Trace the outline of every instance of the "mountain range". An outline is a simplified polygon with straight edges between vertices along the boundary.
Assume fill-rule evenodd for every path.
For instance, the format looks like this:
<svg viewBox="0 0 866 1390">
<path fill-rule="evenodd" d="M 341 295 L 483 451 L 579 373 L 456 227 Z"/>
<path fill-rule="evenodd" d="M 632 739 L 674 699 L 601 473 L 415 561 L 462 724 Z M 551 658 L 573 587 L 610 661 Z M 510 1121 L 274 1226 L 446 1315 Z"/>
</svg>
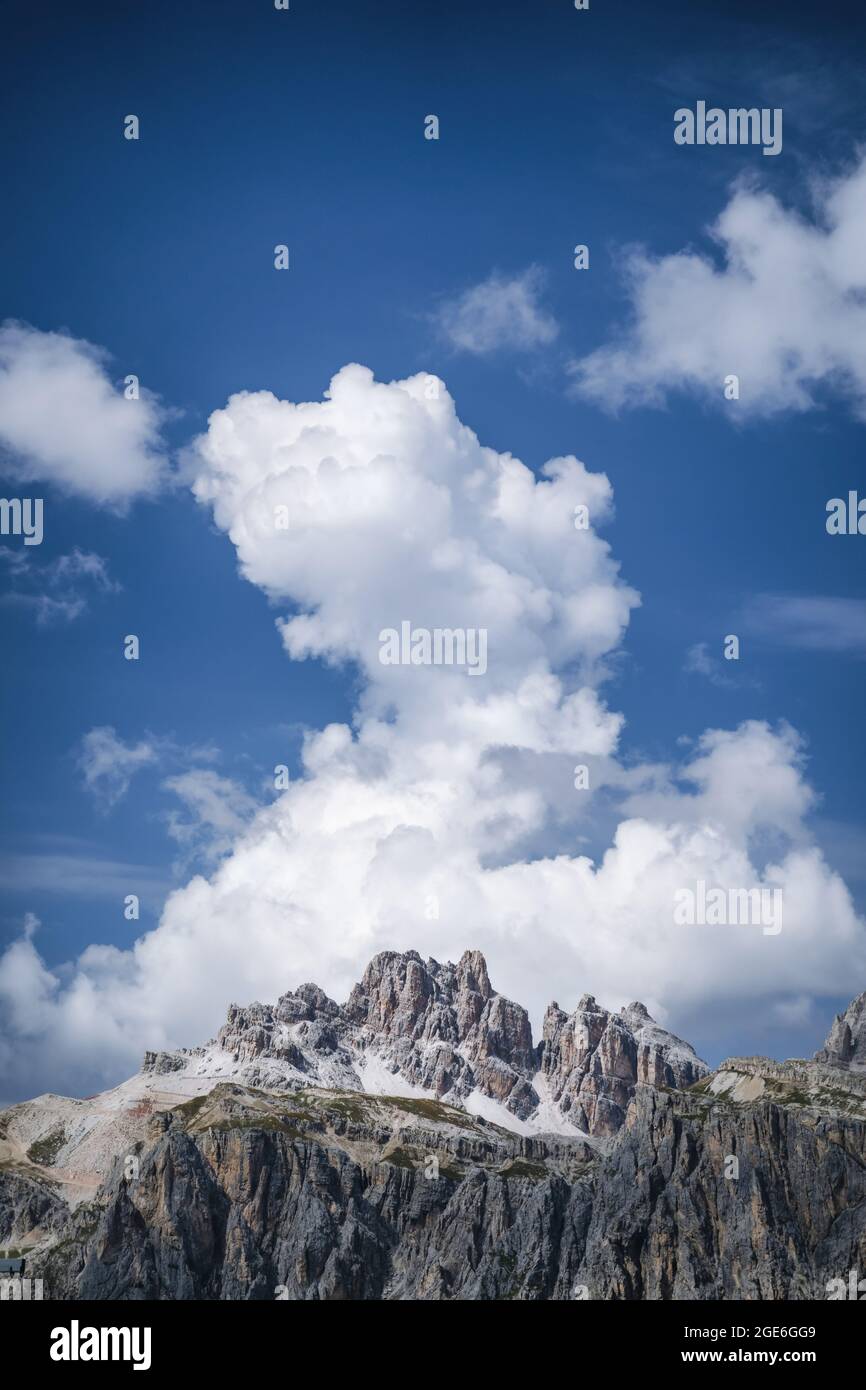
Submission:
<svg viewBox="0 0 866 1390">
<path fill-rule="evenodd" d="M 494 991 L 479 951 L 443 964 L 411 952 L 377 954 L 343 1006 L 309 983 L 268 1004 L 233 1005 L 215 1038 L 201 1047 L 146 1053 L 140 1071 L 116 1088 L 85 1100 L 48 1095 L 0 1111 L 0 1248 L 22 1251 L 52 1298 L 71 1299 L 734 1299 L 821 1297 L 828 1282 L 866 1264 L 866 991 L 837 1018 L 815 1059 L 730 1058 L 712 1073 L 688 1044 L 659 1026 L 639 1002 L 612 1013 L 585 993 L 570 1014 L 551 1002 L 536 1043 L 525 1008 Z"/>
</svg>

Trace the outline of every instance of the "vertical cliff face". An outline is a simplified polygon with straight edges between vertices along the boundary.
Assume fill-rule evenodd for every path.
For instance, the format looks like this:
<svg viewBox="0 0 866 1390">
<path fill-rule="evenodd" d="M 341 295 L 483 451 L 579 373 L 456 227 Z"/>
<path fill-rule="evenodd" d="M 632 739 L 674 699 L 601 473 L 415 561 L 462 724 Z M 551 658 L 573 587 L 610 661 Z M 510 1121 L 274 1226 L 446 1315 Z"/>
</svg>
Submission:
<svg viewBox="0 0 866 1390">
<path fill-rule="evenodd" d="M 815 1054 L 815 1061 L 827 1063 L 857 1071 L 866 1071 L 866 990 L 854 999 L 845 1011 L 836 1017 L 822 1049 Z"/>
<path fill-rule="evenodd" d="M 580 1142 L 522 1139 L 438 1103 L 306 1093 L 289 1103 L 224 1085 L 197 1109 L 166 1121 L 142 1156 L 138 1180 L 128 1183 L 119 1169 L 110 1176 L 98 1225 L 85 1247 L 72 1237 L 77 1223 L 92 1222 L 91 1210 L 71 1220 L 68 1243 L 47 1254 L 39 1267 L 57 1297 L 108 1298 L 337 1300 L 514 1296 L 526 1280 L 544 1297 L 553 1296 L 558 1276 L 558 1234 L 574 1185 L 593 1157 Z M 547 1251 L 539 1268 L 538 1249 Z"/>
<path fill-rule="evenodd" d="M 65 1226 L 70 1216 L 69 1207 L 52 1185 L 48 1184 L 35 1166 L 29 1169 L 0 1163 L 0 1249 L 17 1249 L 40 1245 Z"/>
<path fill-rule="evenodd" d="M 118 1125 L 101 1134 L 122 1143 L 100 1189 L 73 1209 L 61 1198 L 62 1171 L 51 1164 L 74 1149 L 74 1133 L 94 1134 L 88 1114 L 58 1109 L 50 1096 L 0 1116 L 0 1245 L 27 1245 L 29 1270 L 45 1280 L 50 1297 L 91 1299 L 823 1299 L 850 1271 L 866 1271 L 866 1077 L 859 1065 L 863 997 L 835 1022 L 820 1061 L 782 1063 L 763 1058 L 730 1058 L 711 1076 L 690 1048 L 657 1027 L 641 1004 L 611 1014 L 585 995 L 572 1015 L 549 1008 L 540 1049 L 541 1077 L 533 1077 L 532 1095 L 573 1114 L 595 1134 L 516 1133 L 431 1094 L 372 1094 L 357 1085 L 325 1089 L 318 1081 L 263 1089 L 258 1082 L 206 1079 L 193 1098 L 160 1109 L 135 1102 L 135 1132 Z M 312 985 L 283 997 L 276 1006 L 231 1011 L 217 1049 L 153 1055 L 147 1076 L 155 1085 L 179 1085 L 191 1066 L 199 1076 L 221 1056 L 243 1071 L 279 1066 L 289 1047 L 300 1049 L 291 1074 L 325 1064 L 357 1069 L 362 1077 L 373 1050 L 388 1077 L 492 1089 L 500 1076 L 508 1099 L 538 1064 L 525 1012 L 492 990 L 482 957 L 468 952 L 457 965 L 424 962 L 414 953 L 377 956 L 342 1010 Z M 54 1116 L 49 1138 L 38 1138 L 37 1117 Z M 20 1135 L 37 1136 L 25 1154 Z"/>
<path fill-rule="evenodd" d="M 866 1266 L 866 1121 L 803 1108 L 798 1102 L 708 1103 L 698 1095 L 687 1099 L 641 1087 L 629 1109 L 627 1119 L 594 1183 L 591 1216 L 578 1275 L 594 1296 L 619 1299 L 739 1299 L 756 1300 L 826 1298 L 829 1281 Z"/>
<path fill-rule="evenodd" d="M 134 1180 L 117 1163 L 97 1201 L 73 1214 L 31 1264 L 56 1299 L 430 1299 L 793 1299 L 826 1297 L 831 1283 L 866 1267 L 866 1117 L 841 1116 L 802 1105 L 798 1099 L 735 1103 L 701 1086 L 686 1094 L 637 1087 L 624 1124 L 606 1151 L 576 1139 L 520 1137 L 434 1101 L 310 1091 L 285 1097 L 223 1083 L 207 1097 L 153 1119 Z"/>
</svg>

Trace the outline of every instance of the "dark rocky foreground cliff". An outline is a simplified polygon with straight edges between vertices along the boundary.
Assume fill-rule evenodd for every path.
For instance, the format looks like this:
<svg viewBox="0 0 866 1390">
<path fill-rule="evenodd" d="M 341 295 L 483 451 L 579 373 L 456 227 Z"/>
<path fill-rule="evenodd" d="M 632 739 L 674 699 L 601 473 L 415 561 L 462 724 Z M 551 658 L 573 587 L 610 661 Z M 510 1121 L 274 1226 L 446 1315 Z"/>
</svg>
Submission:
<svg viewBox="0 0 866 1390">
<path fill-rule="evenodd" d="M 72 1207 L 47 1164 L 7 1162 L 0 1172 L 0 1245 L 32 1242 L 27 1271 L 44 1278 L 47 1296 L 58 1299 L 373 1299 L 825 1299 L 829 1282 L 866 1269 L 866 1068 L 861 997 L 835 1026 L 816 1061 L 779 1063 L 759 1058 L 733 1059 L 679 1088 L 654 1075 L 632 1080 L 615 1133 L 516 1133 L 433 1097 L 379 1095 L 318 1086 L 273 1090 L 222 1079 L 189 1101 L 147 1115 L 139 1138 L 115 1158 L 95 1196 Z M 565 1015 L 549 1019 L 557 1070 L 563 1065 Z M 538 1064 L 519 1019 L 516 1044 L 527 1067 Z M 377 1037 L 392 1026 L 405 1035 L 393 1012 L 377 1019 Z"/>
<path fill-rule="evenodd" d="M 125 1179 L 120 1161 L 97 1201 L 79 1208 L 58 1231 L 57 1243 L 33 1263 L 55 1298 L 118 1299 L 784 1299 L 823 1297 L 828 1281 L 866 1267 L 866 1120 L 837 1120 L 774 1099 L 743 1106 L 698 1095 L 677 1096 L 642 1088 L 609 1156 L 577 1141 L 518 1138 L 430 1102 L 317 1094 L 287 1100 L 222 1084 L 200 1104 L 157 1118 L 135 1180 Z M 728 1177 L 732 1156 L 739 1162 L 738 1177 Z"/>
</svg>

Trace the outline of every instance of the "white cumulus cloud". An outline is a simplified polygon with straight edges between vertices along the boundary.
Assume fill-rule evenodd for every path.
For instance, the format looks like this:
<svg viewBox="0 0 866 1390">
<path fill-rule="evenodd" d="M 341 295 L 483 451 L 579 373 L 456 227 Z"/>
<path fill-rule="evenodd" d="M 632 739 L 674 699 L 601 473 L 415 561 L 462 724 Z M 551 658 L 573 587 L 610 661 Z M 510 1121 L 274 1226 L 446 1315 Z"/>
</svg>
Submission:
<svg viewBox="0 0 866 1390">
<path fill-rule="evenodd" d="M 866 157 L 844 175 L 813 187 L 814 215 L 806 217 L 754 183 L 739 183 L 710 232 L 717 255 L 686 249 L 658 258 L 643 248 L 629 254 L 625 268 L 632 317 L 617 339 L 571 364 L 573 391 L 608 408 L 663 404 L 672 391 L 695 391 L 725 403 L 729 410 L 759 414 L 810 409 L 828 388 L 845 394 L 860 418 L 866 416 Z M 724 402 L 724 381 L 730 374 L 739 377 L 739 401 Z"/>
<path fill-rule="evenodd" d="M 64 333 L 44 332 L 23 323 L 7 320 L 0 328 L 0 471 L 25 483 L 52 484 L 65 493 L 123 512 L 136 497 L 153 495 L 163 483 L 167 464 L 161 433 L 166 414 L 155 395 L 141 387 L 139 399 L 128 399 L 106 372 L 107 354 L 101 349 Z"/>
</svg>

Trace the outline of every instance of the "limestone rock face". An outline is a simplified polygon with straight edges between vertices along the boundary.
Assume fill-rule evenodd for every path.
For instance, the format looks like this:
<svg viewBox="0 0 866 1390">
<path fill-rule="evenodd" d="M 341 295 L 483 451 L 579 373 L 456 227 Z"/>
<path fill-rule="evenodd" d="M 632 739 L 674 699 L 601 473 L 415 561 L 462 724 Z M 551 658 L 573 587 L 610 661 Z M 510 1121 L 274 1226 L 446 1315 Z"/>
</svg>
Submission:
<svg viewBox="0 0 866 1390">
<path fill-rule="evenodd" d="M 94 1203 L 77 1210 L 28 1264 L 53 1299 L 434 1300 L 803 1300 L 826 1298 L 830 1284 L 866 1267 L 866 1121 L 803 1106 L 799 1091 L 787 1101 L 730 1102 L 702 1088 L 687 1094 L 638 1087 L 621 1129 L 607 1150 L 576 1138 L 522 1137 L 434 1101 L 317 1091 L 276 1097 L 225 1082 L 197 1103 L 153 1117 L 134 1181 L 118 1161 Z M 848 1072 L 837 1069 L 838 1096 Z"/>
<path fill-rule="evenodd" d="M 611 1015 L 586 994 L 570 1018 L 552 1004 L 546 1016 L 541 1044 L 535 1047 L 527 1010 L 494 990 L 481 952 L 467 950 L 456 964 L 426 959 L 411 951 L 378 953 L 342 1007 L 310 983 L 282 996 L 275 1005 L 230 1006 L 226 1023 L 209 1046 L 174 1054 L 148 1054 L 148 1069 L 162 1074 L 176 1069 L 273 1089 L 293 1089 L 310 1084 L 382 1093 L 415 1092 L 476 1109 L 489 1101 L 519 1122 L 538 1128 L 572 1128 L 603 1137 L 616 1133 L 636 1085 L 688 1086 L 708 1071 L 689 1046 L 657 1026 L 641 1003 Z M 543 1098 L 535 1082 L 540 1072 L 546 1089 Z"/>
<path fill-rule="evenodd" d="M 523 1080 L 539 1062 L 523 1010 L 494 993 L 477 952 L 443 966 L 410 953 L 377 956 L 343 1009 L 308 985 L 270 1005 L 232 1010 L 217 1042 L 184 1053 L 180 1070 L 152 1061 L 145 1104 L 138 1081 L 86 1103 L 48 1096 L 0 1113 L 0 1245 L 26 1245 L 28 1273 L 43 1280 L 51 1299 L 526 1300 L 821 1300 L 866 1266 L 866 1075 L 859 1064 L 863 996 L 836 1021 L 820 1061 L 729 1058 L 710 1076 L 690 1048 L 657 1026 L 639 1003 L 612 1014 L 586 994 L 572 1016 L 551 1005 L 540 1049 L 541 1076 Z M 460 1084 L 489 1096 L 499 1083 L 505 1100 L 496 1113 L 511 1122 L 524 1084 L 539 1107 L 577 1115 L 595 1133 L 516 1133 L 461 1105 Z M 111 1160 L 89 1201 L 62 1194 L 65 1168 L 96 1134 Z M 360 1085 L 373 1057 L 392 1088 L 412 1075 L 447 1087 L 456 1104 L 442 1103 L 429 1089 L 375 1094 Z M 272 1067 L 282 1082 L 276 1089 L 207 1074 L 222 1064 L 243 1071 Z M 328 1088 L 309 1078 L 327 1067 L 348 1069 L 353 1084 Z M 194 1083 L 190 1097 L 156 1088 Z M 297 1047 L 305 1073 L 285 1057 Z M 104 1112 L 115 1128 L 98 1128 Z"/>
<path fill-rule="evenodd" d="M 708 1070 L 689 1046 L 657 1026 L 640 1003 L 612 1015 L 585 994 L 570 1017 L 553 1004 L 548 1010 L 540 1043 L 534 1044 L 527 1010 L 493 989 L 482 953 L 467 949 L 456 964 L 426 959 L 413 951 L 379 953 L 341 1006 L 314 984 L 306 983 L 270 1003 L 232 1004 L 216 1037 L 202 1046 L 146 1053 L 139 1073 L 112 1090 L 81 1100 L 48 1095 L 12 1107 L 3 1115 L 0 1145 L 8 1141 L 10 1160 L 26 1159 L 32 1151 L 52 1180 L 68 1187 L 75 1202 L 93 1195 L 116 1157 L 144 1139 L 151 1114 L 199 1097 L 223 1081 L 286 1094 L 313 1088 L 382 1095 L 405 1095 L 444 1101 L 521 1133 L 585 1134 L 603 1141 L 617 1133 L 637 1085 L 686 1087 Z"/>
<path fill-rule="evenodd" d="M 282 995 L 275 1005 L 256 1003 L 246 1006 L 230 1005 L 225 1023 L 212 1043 L 195 1051 L 204 1074 L 219 1076 L 229 1075 L 250 1084 L 269 1088 L 290 1089 L 303 1084 L 352 1087 L 360 1084 L 353 1063 L 350 1034 L 341 1008 L 314 984 L 304 984 L 295 991 Z"/>
<path fill-rule="evenodd" d="M 593 1298 L 666 1300 L 695 1299 L 797 1300 L 826 1299 L 828 1283 L 866 1264 L 866 1121 L 803 1111 L 798 1095 L 790 1105 L 764 1100 L 751 1105 L 714 1103 L 708 1107 L 692 1098 L 641 1087 L 593 1188 L 590 1218 L 576 1276 Z"/>
<path fill-rule="evenodd" d="M 179 1053 L 157 1052 L 147 1051 L 144 1055 L 141 1069 L 143 1073 L 151 1073 L 155 1075 L 163 1075 L 183 1069 L 184 1063 L 184 1057 Z"/>
<path fill-rule="evenodd" d="M 530 1082 L 537 1065 L 527 1011 L 492 990 L 484 957 L 478 951 L 466 951 L 456 965 L 423 960 L 413 951 L 402 954 L 389 952 L 377 954 L 348 1000 L 344 1013 L 359 1029 L 355 1042 L 367 1059 L 374 1058 L 395 1070 L 415 1087 L 457 1100 L 477 1090 L 524 1118 L 539 1104 Z"/>
<path fill-rule="evenodd" d="M 3 1172 L 0 1181 L 0 1248 L 26 1248 L 44 1238 L 46 1234 L 59 1232 L 69 1220 L 69 1207 L 53 1187 L 40 1180 L 37 1169 L 30 1174 L 23 1169 L 11 1168 Z"/>
<path fill-rule="evenodd" d="M 556 1296 L 562 1255 L 558 1233 L 577 1185 L 594 1160 L 592 1147 L 578 1140 L 521 1137 L 434 1101 L 310 1092 L 301 1097 L 271 1097 L 224 1082 L 198 1106 L 155 1117 L 133 1182 L 117 1163 L 95 1205 L 71 1215 L 62 1240 L 31 1262 L 53 1298 L 308 1300 L 493 1298 L 519 1295 L 525 1283 L 538 1296 Z"/>
<path fill-rule="evenodd" d="M 708 1073 L 708 1069 L 688 1044 L 657 1026 L 643 1004 L 635 1002 L 614 1015 L 598 1005 L 593 995 L 583 995 L 573 1015 L 565 1014 L 556 1003 L 550 1005 L 544 1018 L 541 1064 L 551 1098 L 579 1129 L 600 1136 L 615 1134 L 624 1122 L 625 1113 L 638 1085 L 679 1088 L 690 1086 Z"/>
<path fill-rule="evenodd" d="M 866 990 L 851 1002 L 846 1011 L 836 1017 L 822 1049 L 815 1054 L 815 1062 L 823 1062 L 857 1071 L 866 1071 Z"/>
</svg>

